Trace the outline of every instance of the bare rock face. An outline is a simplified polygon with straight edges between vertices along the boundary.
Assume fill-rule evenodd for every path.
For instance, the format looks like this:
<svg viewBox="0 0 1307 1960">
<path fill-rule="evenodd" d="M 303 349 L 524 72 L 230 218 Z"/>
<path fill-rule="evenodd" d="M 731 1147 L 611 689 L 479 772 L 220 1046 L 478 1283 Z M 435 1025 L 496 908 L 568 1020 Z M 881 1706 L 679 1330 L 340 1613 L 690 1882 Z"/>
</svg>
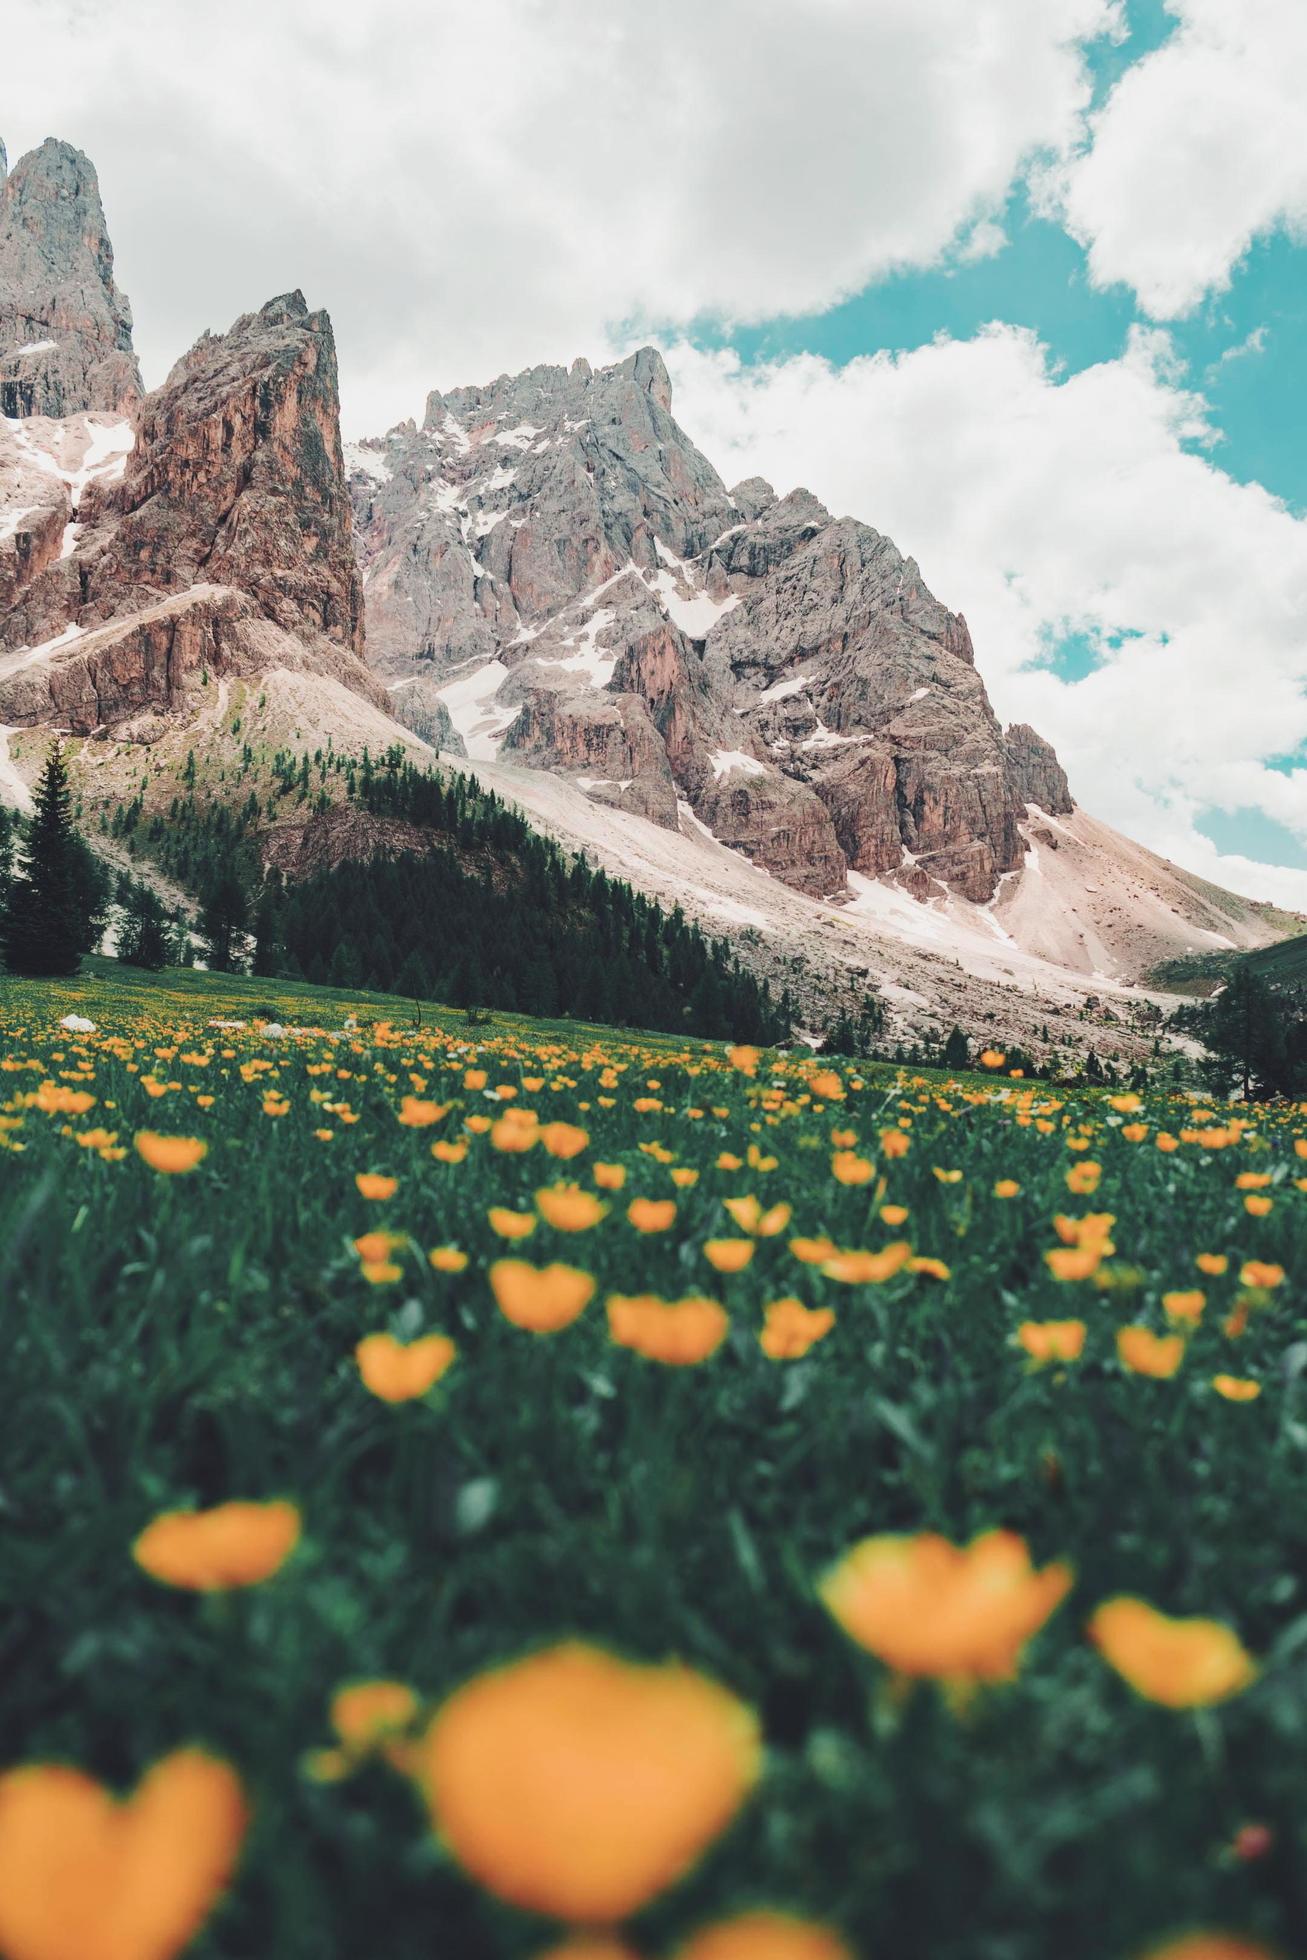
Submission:
<svg viewBox="0 0 1307 1960">
<path fill-rule="evenodd" d="M 52 138 L 19 160 L 6 180 L 0 171 L 0 413 L 9 418 L 64 417 L 84 410 L 129 414 L 144 392 L 132 344 L 132 311 L 114 280 L 113 259 L 95 169 L 84 153 Z"/>
<path fill-rule="evenodd" d="M 119 517 L 113 539 L 97 563 L 91 589 L 94 603 L 112 604 L 117 587 L 173 592 L 203 580 L 235 586 L 251 595 L 268 617 L 288 631 L 314 631 L 360 654 L 363 646 L 361 586 L 353 556 L 349 499 L 344 489 L 334 338 L 326 312 L 310 313 L 298 291 L 269 302 L 257 313 L 241 317 L 225 336 L 204 335 L 140 407 L 137 436 L 116 501 Z"/>
<path fill-rule="evenodd" d="M 977 670 L 967 622 L 934 599 L 915 564 L 869 526 L 833 515 L 804 489 L 781 497 L 760 477 L 728 489 L 671 418 L 671 389 L 661 357 L 648 348 L 609 369 L 545 367 L 430 398 L 421 430 L 411 422 L 347 452 L 373 654 L 397 700 L 417 674 L 431 676 L 474 760 L 504 756 L 570 776 L 600 801 L 642 799 L 654 821 L 675 824 L 681 804 L 720 838 L 799 890 L 827 897 L 843 890 L 848 870 L 895 879 L 925 898 L 955 893 L 982 903 L 1023 859 L 1025 802 L 1067 790 L 1051 750 L 1029 731 L 1002 733 Z"/>
<path fill-rule="evenodd" d="M 1051 745 L 1027 724 L 1013 724 L 1006 732 L 1004 744 L 1010 770 L 1019 796 L 1023 803 L 1036 804 L 1050 815 L 1069 815 L 1075 807 L 1066 776 Z"/>
</svg>

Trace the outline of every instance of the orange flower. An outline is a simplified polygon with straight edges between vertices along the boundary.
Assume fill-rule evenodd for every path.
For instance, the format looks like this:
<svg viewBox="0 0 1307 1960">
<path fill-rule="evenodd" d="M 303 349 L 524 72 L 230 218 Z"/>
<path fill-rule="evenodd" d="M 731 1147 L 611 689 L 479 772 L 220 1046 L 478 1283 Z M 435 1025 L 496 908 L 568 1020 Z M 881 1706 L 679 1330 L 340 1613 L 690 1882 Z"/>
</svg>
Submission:
<svg viewBox="0 0 1307 1960">
<path fill-rule="evenodd" d="M 566 1122 L 556 1121 L 545 1125 L 540 1134 L 540 1140 L 548 1154 L 556 1158 L 566 1160 L 575 1157 L 588 1147 L 590 1139 L 587 1130 Z"/>
<path fill-rule="evenodd" d="M 534 1960 L 640 1960 L 632 1949 L 619 1940 L 601 1934 L 597 1935 L 578 1934 L 536 1956 Z"/>
<path fill-rule="evenodd" d="M 457 1273 L 465 1270 L 468 1264 L 468 1254 L 453 1245 L 445 1245 L 432 1249 L 428 1254 L 428 1262 L 434 1270 L 447 1273 Z"/>
<path fill-rule="evenodd" d="M 1194 1325 L 1198 1323 L 1205 1309 L 1206 1295 L 1201 1289 L 1190 1289 L 1163 1293 L 1161 1303 L 1165 1314 L 1170 1321 Z"/>
<path fill-rule="evenodd" d="M 29 1765 L 0 1776 L 0 1947 L 11 1960 L 169 1960 L 192 1940 L 229 1884 L 245 1834 L 249 1814 L 240 1782 L 231 1766 L 195 1748 L 161 1758 L 143 1777 L 133 1794 L 122 1802 L 85 1774 L 62 1766 Z"/>
<path fill-rule="evenodd" d="M 301 1533 L 301 1517 L 296 1505 L 283 1501 L 265 1502 L 230 1502 L 208 1510 L 166 1512 L 158 1515 L 133 1544 L 133 1556 L 142 1569 L 163 1583 L 194 1591 L 218 1591 L 254 1585 L 276 1574 L 295 1548 Z"/>
<path fill-rule="evenodd" d="M 488 1276 L 499 1309 L 512 1324 L 536 1333 L 552 1333 L 570 1325 L 582 1313 L 594 1295 L 596 1283 L 591 1274 L 557 1262 L 541 1269 L 521 1260 L 500 1259 L 491 1265 Z"/>
<path fill-rule="evenodd" d="M 728 1316 L 718 1303 L 698 1297 L 669 1303 L 654 1295 L 633 1296 L 611 1295 L 607 1303 L 610 1337 L 616 1343 L 666 1365 L 695 1365 L 711 1357 L 730 1330 Z"/>
<path fill-rule="evenodd" d="M 908 1135 L 897 1127 L 880 1131 L 880 1140 L 883 1153 L 887 1158 L 901 1158 L 907 1155 L 911 1147 L 911 1141 Z"/>
<path fill-rule="evenodd" d="M 1102 1262 L 1103 1250 L 1101 1244 L 1091 1244 L 1059 1247 L 1044 1252 L 1044 1258 L 1053 1278 L 1065 1282 L 1082 1281 L 1092 1276 Z"/>
<path fill-rule="evenodd" d="M 892 1229 L 902 1226 L 910 1215 L 909 1207 L 899 1204 L 882 1204 L 879 1213 L 881 1220 Z"/>
<path fill-rule="evenodd" d="M 947 1281 L 951 1276 L 951 1270 L 946 1263 L 936 1257 L 920 1255 L 910 1258 L 907 1263 L 907 1269 L 916 1274 L 933 1278 L 942 1281 Z"/>
<path fill-rule="evenodd" d="M 1035 1572 L 1025 1540 L 1010 1531 L 992 1530 L 959 1547 L 934 1533 L 869 1537 L 853 1548 L 820 1583 L 822 1601 L 847 1633 L 886 1664 L 907 1675 L 936 1677 L 961 1682 L 991 1682 L 1014 1677 L 1025 1645 L 1058 1606 L 1072 1584 L 1071 1568 L 1061 1562 Z"/>
<path fill-rule="evenodd" d="M 836 1254 L 837 1248 L 832 1240 L 825 1238 L 797 1237 L 789 1241 L 789 1249 L 792 1255 L 802 1263 L 819 1265 Z"/>
<path fill-rule="evenodd" d="M 356 1345 L 355 1356 L 363 1383 L 373 1395 L 392 1404 L 422 1397 L 448 1371 L 456 1357 L 456 1345 L 444 1334 L 431 1334 L 405 1345 L 383 1331 L 366 1337 Z"/>
<path fill-rule="evenodd" d="M 1244 1208 L 1249 1215 L 1260 1217 L 1269 1214 L 1273 1207 L 1273 1198 L 1264 1195 L 1250 1194 L 1244 1198 Z"/>
<path fill-rule="evenodd" d="M 702 1929 L 678 1949 L 674 1960 L 853 1960 L 849 1947 L 828 1928 L 781 1913 L 764 1911 L 747 1913 Z"/>
<path fill-rule="evenodd" d="M 1229 1262 L 1228 1256 L 1209 1253 L 1201 1253 L 1196 1256 L 1195 1263 L 1204 1274 L 1211 1276 L 1221 1276 L 1228 1270 Z"/>
<path fill-rule="evenodd" d="M 785 1230 L 792 1216 L 792 1207 L 782 1202 L 765 1209 L 755 1196 L 725 1198 L 722 1203 L 740 1230 L 758 1237 L 773 1237 Z"/>
<path fill-rule="evenodd" d="M 1089 1636 L 1105 1659 L 1140 1696 L 1174 1709 L 1213 1705 L 1244 1691 L 1256 1678 L 1256 1668 L 1234 1631 L 1218 1621 L 1203 1618 L 1173 1619 L 1140 1599 L 1121 1595 L 1099 1606 L 1088 1624 Z"/>
<path fill-rule="evenodd" d="M 375 1173 L 358 1173 L 355 1178 L 356 1187 L 363 1198 L 372 1201 L 387 1201 L 394 1196 L 398 1187 L 398 1181 L 396 1177 Z"/>
<path fill-rule="evenodd" d="M 1037 1364 L 1055 1361 L 1068 1362 L 1079 1359 L 1083 1351 L 1086 1327 L 1082 1319 L 1038 1322 L 1026 1321 L 1017 1329 L 1017 1340 Z"/>
<path fill-rule="evenodd" d="M 144 1162 L 154 1171 L 170 1175 L 186 1174 L 196 1169 L 207 1155 L 208 1147 L 206 1142 L 195 1138 L 163 1135 L 143 1130 L 135 1135 L 135 1147 Z"/>
<path fill-rule="evenodd" d="M 752 1260 L 755 1250 L 754 1242 L 749 1239 L 715 1239 L 704 1242 L 703 1255 L 717 1271 L 724 1273 L 734 1273 L 742 1271 Z"/>
<path fill-rule="evenodd" d="M 1018 1181 L 1010 1178 L 996 1180 L 993 1189 L 994 1197 L 1004 1200 L 1012 1199 L 1019 1194 L 1021 1187 Z"/>
<path fill-rule="evenodd" d="M 592 1193 L 581 1190 L 578 1186 L 558 1185 L 536 1191 L 536 1206 L 547 1224 L 557 1231 L 572 1233 L 590 1229 L 599 1224 L 607 1214 L 608 1207 Z"/>
<path fill-rule="evenodd" d="M 1260 1383 L 1254 1380 L 1222 1373 L 1212 1377 L 1212 1386 L 1223 1398 L 1233 1402 L 1247 1402 L 1258 1398 L 1262 1391 Z"/>
<path fill-rule="evenodd" d="M 911 1257 L 911 1246 L 905 1241 L 895 1241 L 877 1252 L 862 1250 L 842 1251 L 823 1261 L 820 1269 L 824 1276 L 848 1284 L 879 1284 L 891 1278 L 905 1266 Z"/>
<path fill-rule="evenodd" d="M 988 1047 L 980 1053 L 979 1060 L 982 1066 L 987 1069 L 994 1070 L 1002 1067 L 1006 1059 L 1005 1053 Z"/>
<path fill-rule="evenodd" d="M 489 1209 L 487 1215 L 491 1228 L 501 1237 L 512 1240 L 520 1239 L 530 1235 L 535 1229 L 537 1221 L 533 1213 L 518 1212 L 505 1207 L 496 1206 Z"/>
<path fill-rule="evenodd" d="M 431 1155 L 435 1160 L 447 1163 L 460 1163 L 467 1157 L 468 1147 L 466 1137 L 452 1141 L 448 1140 L 438 1140 L 431 1145 Z"/>
<path fill-rule="evenodd" d="M 1066 1184 L 1069 1191 L 1077 1195 L 1091 1194 L 1098 1189 L 1101 1179 L 1101 1165 L 1091 1160 L 1082 1160 L 1072 1165 L 1066 1174 Z"/>
<path fill-rule="evenodd" d="M 1144 1326 L 1134 1325 L 1118 1329 L 1116 1340 L 1119 1361 L 1128 1371 L 1160 1379 L 1172 1378 L 1180 1368 L 1186 1346 L 1181 1335 L 1157 1336 Z"/>
<path fill-rule="evenodd" d="M 353 1242 L 355 1250 L 363 1263 L 375 1263 L 387 1260 L 392 1252 L 405 1244 L 404 1234 L 374 1231 L 357 1236 Z"/>
<path fill-rule="evenodd" d="M 654 1200 L 646 1198 L 638 1198 L 631 1201 L 627 1208 L 628 1221 L 641 1233 L 657 1233 L 669 1229 L 676 1217 L 677 1208 L 675 1200 Z"/>
<path fill-rule="evenodd" d="M 788 1297 L 769 1303 L 764 1309 L 765 1325 L 758 1338 L 764 1353 L 773 1360 L 786 1360 L 800 1358 L 834 1326 L 835 1316 L 831 1309 L 808 1309 L 798 1298 Z"/>
<path fill-rule="evenodd" d="M 520 1107 L 512 1107 L 490 1125 L 489 1136 L 492 1147 L 503 1153 L 523 1154 L 534 1148 L 539 1139 L 538 1119 L 533 1111 Z"/>
<path fill-rule="evenodd" d="M 489 1891 L 516 1906 L 584 1926 L 609 1924 L 631 1915 L 680 1878 L 731 1821 L 754 1785 L 761 1767 L 760 1737 L 754 1715 L 723 1687 L 680 1664 L 638 1666 L 574 1641 L 478 1676 L 453 1695 L 436 1714 L 422 1746 L 421 1782 L 437 1832 L 463 1866 Z"/>
<path fill-rule="evenodd" d="M 1267 1290 L 1271 1290 L 1279 1286 L 1285 1278 L 1284 1268 L 1277 1264 L 1255 1260 L 1251 1260 L 1244 1263 L 1240 1271 L 1240 1280 L 1243 1285 Z"/>
<path fill-rule="evenodd" d="M 1145 1124 L 1136 1122 L 1122 1126 L 1121 1134 L 1124 1139 L 1132 1143 L 1139 1143 L 1146 1139 L 1149 1127 Z"/>
<path fill-rule="evenodd" d="M 942 1184 L 954 1184 L 960 1182 L 963 1174 L 960 1169 L 945 1169 L 934 1165 L 932 1174 Z"/>
<path fill-rule="evenodd" d="M 606 1190 L 621 1190 L 625 1184 L 627 1173 L 625 1165 L 596 1162 L 592 1167 L 594 1182 L 598 1188 Z"/>
<path fill-rule="evenodd" d="M 407 1095 L 403 1099 L 396 1119 L 402 1126 L 416 1128 L 431 1127 L 448 1113 L 449 1106 Z"/>
<path fill-rule="evenodd" d="M 841 1077 L 833 1069 L 816 1072 L 810 1079 L 810 1087 L 813 1095 L 827 1101 L 835 1101 L 843 1099 L 845 1091 Z"/>
<path fill-rule="evenodd" d="M 411 1725 L 419 1710 L 418 1697 L 410 1687 L 398 1681 L 374 1680 L 349 1684 L 336 1692 L 330 1704 L 330 1722 L 341 1741 L 354 1750 L 365 1749 Z"/>
<path fill-rule="evenodd" d="M 871 1161 L 850 1151 L 837 1151 L 831 1157 L 831 1171 L 837 1182 L 847 1185 L 862 1185 L 868 1183 L 875 1175 L 875 1167 Z"/>
</svg>

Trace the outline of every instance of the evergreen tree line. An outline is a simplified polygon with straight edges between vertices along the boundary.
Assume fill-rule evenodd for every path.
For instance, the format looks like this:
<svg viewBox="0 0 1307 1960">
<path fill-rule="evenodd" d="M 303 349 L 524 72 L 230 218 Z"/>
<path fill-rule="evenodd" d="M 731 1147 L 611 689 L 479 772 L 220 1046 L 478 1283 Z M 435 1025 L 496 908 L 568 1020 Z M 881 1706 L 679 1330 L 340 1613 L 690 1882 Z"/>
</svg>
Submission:
<svg viewBox="0 0 1307 1960">
<path fill-rule="evenodd" d="M 1276 987 L 1268 983 L 1248 960 L 1240 960 L 1224 987 L 1211 998 L 1177 1010 L 1171 1024 L 1196 1036 L 1208 1054 L 1199 1071 L 1208 1090 L 1220 1094 L 1238 1093 L 1249 1100 L 1307 1096 L 1307 996 L 1300 987 Z"/>
</svg>

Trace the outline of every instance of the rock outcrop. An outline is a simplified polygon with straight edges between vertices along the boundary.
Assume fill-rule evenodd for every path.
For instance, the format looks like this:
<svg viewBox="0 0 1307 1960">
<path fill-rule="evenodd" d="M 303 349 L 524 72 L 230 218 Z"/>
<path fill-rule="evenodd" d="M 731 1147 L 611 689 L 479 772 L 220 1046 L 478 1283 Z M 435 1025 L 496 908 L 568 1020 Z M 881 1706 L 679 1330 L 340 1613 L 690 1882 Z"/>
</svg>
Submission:
<svg viewBox="0 0 1307 1960">
<path fill-rule="evenodd" d="M 83 411 L 129 414 L 144 392 L 133 347 L 131 307 L 115 283 L 113 258 L 95 169 L 84 153 L 51 137 L 19 161 L 6 179 L 0 171 L 0 413 L 7 417 L 64 417 Z"/>
<path fill-rule="evenodd" d="M 661 357 L 647 348 L 609 369 L 547 367 L 429 398 L 422 428 L 410 422 L 348 451 L 372 656 L 388 681 L 395 713 L 413 727 L 425 726 L 432 697 L 443 700 L 474 761 L 498 755 L 569 776 L 592 796 L 676 825 L 684 805 L 719 838 L 801 891 L 824 897 L 843 890 L 848 870 L 898 880 L 923 898 L 950 891 L 982 903 L 1023 860 L 1025 803 L 1070 808 L 1065 780 L 1050 748 L 1024 727 L 1003 735 L 977 670 L 967 622 L 934 599 L 914 562 L 868 525 L 835 516 L 804 489 L 780 497 L 761 477 L 729 490 L 672 419 L 670 383 Z"/>
</svg>

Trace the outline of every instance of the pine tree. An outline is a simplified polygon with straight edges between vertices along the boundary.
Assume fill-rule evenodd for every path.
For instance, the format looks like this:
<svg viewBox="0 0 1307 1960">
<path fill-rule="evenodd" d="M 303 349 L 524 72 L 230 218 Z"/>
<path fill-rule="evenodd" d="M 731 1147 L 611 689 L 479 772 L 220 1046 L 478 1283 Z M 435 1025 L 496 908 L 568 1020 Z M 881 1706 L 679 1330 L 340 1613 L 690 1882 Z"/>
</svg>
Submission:
<svg viewBox="0 0 1307 1960">
<path fill-rule="evenodd" d="M 5 960 L 11 971 L 32 976 L 64 976 L 77 972 L 88 931 L 83 847 L 73 826 L 67 769 L 60 743 L 55 743 L 49 752 L 35 796 L 23 854 L 24 861 L 10 881 L 0 931 Z"/>
<path fill-rule="evenodd" d="M 170 962 L 171 936 L 166 916 L 157 895 L 144 884 L 137 884 L 128 892 L 118 943 L 118 956 L 123 962 L 156 972 Z"/>
<path fill-rule="evenodd" d="M 219 866 L 208 887 L 201 912 L 200 931 L 205 944 L 207 966 L 211 971 L 230 973 L 242 971 L 244 966 L 243 950 L 248 913 L 248 899 L 245 888 L 234 863 Z"/>
<path fill-rule="evenodd" d="M 943 1047 L 942 1056 L 943 1067 L 954 1070 L 967 1068 L 970 1058 L 970 1051 L 966 1036 L 956 1023 L 952 1029 Z"/>
</svg>

